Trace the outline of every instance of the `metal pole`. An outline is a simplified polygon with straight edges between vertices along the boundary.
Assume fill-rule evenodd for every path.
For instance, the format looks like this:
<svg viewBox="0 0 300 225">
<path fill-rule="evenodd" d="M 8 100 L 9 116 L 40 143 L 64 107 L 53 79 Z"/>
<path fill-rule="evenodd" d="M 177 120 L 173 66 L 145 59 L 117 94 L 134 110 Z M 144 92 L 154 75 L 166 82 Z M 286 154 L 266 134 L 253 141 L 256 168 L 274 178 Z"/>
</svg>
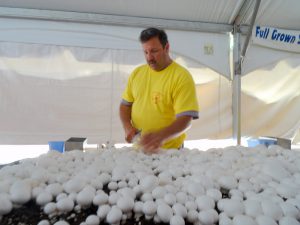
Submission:
<svg viewBox="0 0 300 225">
<path fill-rule="evenodd" d="M 246 52 L 252 33 L 252 31 L 257 14 L 261 0 L 256 0 L 251 19 L 250 23 L 250 27 L 246 36 L 242 51 L 241 50 L 241 44 L 240 37 L 241 33 L 240 26 L 242 23 L 247 12 L 250 8 L 252 2 L 246 0 L 243 5 L 238 15 L 235 20 L 233 32 L 234 42 L 233 57 L 234 55 L 234 64 L 233 89 L 233 93 L 232 97 L 233 107 L 233 138 L 237 141 L 237 145 L 241 145 L 241 75 L 242 65 Z"/>
<path fill-rule="evenodd" d="M 233 33 L 234 43 L 233 54 L 234 70 L 232 86 L 233 94 L 232 92 L 233 122 L 233 139 L 236 140 L 236 144 L 239 145 L 241 144 L 241 69 L 240 65 L 241 65 L 240 59 L 241 61 L 240 54 L 240 34 L 238 30 L 238 27 L 235 27 Z"/>
</svg>

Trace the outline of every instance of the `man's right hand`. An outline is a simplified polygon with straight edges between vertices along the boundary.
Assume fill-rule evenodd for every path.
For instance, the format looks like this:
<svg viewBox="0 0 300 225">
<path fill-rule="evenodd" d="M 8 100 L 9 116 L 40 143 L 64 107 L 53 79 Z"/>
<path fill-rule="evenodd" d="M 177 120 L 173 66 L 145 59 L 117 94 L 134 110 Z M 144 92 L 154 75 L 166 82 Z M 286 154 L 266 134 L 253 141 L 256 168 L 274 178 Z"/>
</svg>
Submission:
<svg viewBox="0 0 300 225">
<path fill-rule="evenodd" d="M 125 135 L 125 139 L 128 143 L 132 143 L 132 140 L 135 135 L 138 131 L 135 127 L 132 126 L 131 121 L 131 109 L 132 109 L 131 105 L 126 105 L 121 103 L 120 105 L 119 112 L 121 121 L 124 129 Z"/>
<path fill-rule="evenodd" d="M 128 143 L 132 143 L 132 141 L 134 137 L 138 132 L 138 128 L 137 130 L 136 128 L 131 126 L 131 127 L 126 128 L 125 131 L 125 139 Z"/>
</svg>

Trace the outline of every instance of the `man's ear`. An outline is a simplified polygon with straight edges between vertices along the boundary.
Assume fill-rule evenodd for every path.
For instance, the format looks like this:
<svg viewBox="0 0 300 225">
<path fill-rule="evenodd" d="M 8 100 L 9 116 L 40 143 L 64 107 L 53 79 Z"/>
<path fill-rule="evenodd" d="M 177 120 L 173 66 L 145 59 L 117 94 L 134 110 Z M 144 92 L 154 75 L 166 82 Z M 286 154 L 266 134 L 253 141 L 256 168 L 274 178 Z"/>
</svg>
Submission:
<svg viewBox="0 0 300 225">
<path fill-rule="evenodd" d="M 168 44 L 170 43 L 166 43 L 165 48 L 166 51 L 169 52 L 170 45 Z"/>
</svg>

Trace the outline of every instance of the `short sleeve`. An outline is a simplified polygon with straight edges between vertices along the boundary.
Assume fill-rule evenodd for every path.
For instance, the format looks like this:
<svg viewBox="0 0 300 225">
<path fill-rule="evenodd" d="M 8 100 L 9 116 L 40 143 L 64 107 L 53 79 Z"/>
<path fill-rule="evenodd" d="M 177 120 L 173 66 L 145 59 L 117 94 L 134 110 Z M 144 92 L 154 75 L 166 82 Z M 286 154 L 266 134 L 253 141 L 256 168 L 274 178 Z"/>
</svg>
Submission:
<svg viewBox="0 0 300 225">
<path fill-rule="evenodd" d="M 195 84 L 191 75 L 187 72 L 187 73 L 182 74 L 181 78 L 178 81 L 174 89 L 174 110 L 177 118 L 178 117 L 184 115 L 189 115 L 196 119 L 199 117 L 199 107 L 197 99 L 196 90 Z"/>
<path fill-rule="evenodd" d="M 133 74 L 131 74 L 129 78 L 125 89 L 122 95 L 122 103 L 128 105 L 132 104 L 134 102 L 134 98 L 132 92 L 132 86 Z"/>
</svg>

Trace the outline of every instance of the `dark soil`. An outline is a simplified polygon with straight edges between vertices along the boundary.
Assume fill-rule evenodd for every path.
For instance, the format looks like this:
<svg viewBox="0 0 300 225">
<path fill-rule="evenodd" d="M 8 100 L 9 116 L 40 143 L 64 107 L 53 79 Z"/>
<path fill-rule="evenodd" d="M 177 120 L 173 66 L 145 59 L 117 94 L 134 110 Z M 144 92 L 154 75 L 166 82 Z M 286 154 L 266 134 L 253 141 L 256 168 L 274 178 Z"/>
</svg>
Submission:
<svg viewBox="0 0 300 225">
<path fill-rule="evenodd" d="M 50 224 L 54 224 L 56 222 L 60 220 L 65 220 L 71 225 L 79 225 L 80 223 L 85 221 L 88 216 L 92 214 L 96 214 L 98 207 L 92 205 L 90 208 L 83 210 L 82 209 L 80 213 L 73 211 L 66 214 L 61 214 L 49 219 L 48 215 L 44 214 L 40 207 L 33 201 L 31 201 L 19 208 L 15 208 L 8 214 L 4 216 L 0 222 L 1 225 L 37 225 L 41 220 L 46 219 L 50 221 Z M 142 216 L 137 222 L 134 217 L 127 219 L 123 225 L 150 225 L 154 224 L 154 220 L 147 220 Z M 100 225 L 109 225 L 106 223 L 101 221 Z M 166 223 L 160 223 L 156 225 L 167 225 Z M 185 223 L 188 225 L 192 225 L 191 223 Z"/>
<path fill-rule="evenodd" d="M 86 209 L 81 209 L 80 213 L 73 210 L 71 212 L 62 214 L 49 218 L 47 214 L 45 214 L 40 206 L 36 204 L 34 200 L 32 200 L 27 203 L 17 208 L 15 208 L 8 214 L 4 216 L 0 220 L 0 225 L 37 225 L 40 221 L 45 219 L 49 221 L 51 225 L 58 221 L 63 220 L 67 221 L 71 225 L 80 225 L 80 223 L 84 222 L 88 216 L 92 214 L 96 215 L 97 213 L 98 207 L 93 205 Z M 152 220 L 147 220 L 141 216 L 137 222 L 133 215 L 133 218 L 128 218 L 125 223 L 122 223 L 122 225 L 154 225 L 152 224 L 161 225 L 169 225 L 164 223 L 156 223 Z M 228 190 L 222 189 L 222 198 L 228 198 Z M 106 184 L 103 189 L 106 193 L 110 193 Z M 108 225 L 110 224 L 101 221 L 100 225 Z M 8 165 L 14 165 L 20 162 L 15 162 Z M 193 225 L 186 221 L 185 224 L 188 225 Z M 5 165 L 0 165 L 0 169 Z M 216 209 L 218 211 L 217 206 Z"/>
</svg>

